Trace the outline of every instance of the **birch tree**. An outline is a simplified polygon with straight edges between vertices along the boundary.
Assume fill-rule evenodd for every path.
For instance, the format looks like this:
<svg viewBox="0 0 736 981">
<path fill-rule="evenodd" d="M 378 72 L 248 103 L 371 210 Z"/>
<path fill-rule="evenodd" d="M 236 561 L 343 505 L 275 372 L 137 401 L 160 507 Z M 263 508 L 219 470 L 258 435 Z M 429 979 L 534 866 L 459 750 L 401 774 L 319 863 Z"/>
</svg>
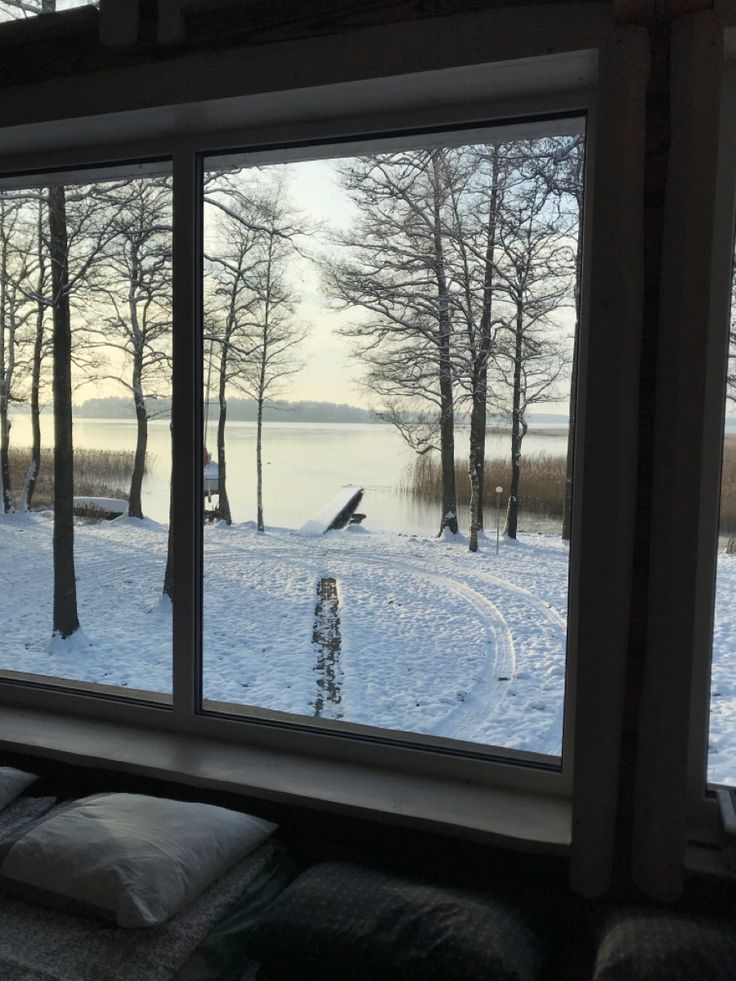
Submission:
<svg viewBox="0 0 736 981">
<path fill-rule="evenodd" d="M 217 434 L 218 490 L 218 510 L 221 518 L 228 526 L 232 521 L 227 485 L 226 425 L 228 392 L 233 383 L 243 375 L 252 346 L 248 334 L 251 303 L 254 299 L 251 289 L 251 278 L 255 261 L 256 235 L 248 220 L 248 212 L 233 202 L 233 213 L 222 215 L 218 223 L 219 234 L 216 246 L 209 248 L 205 256 L 206 266 L 205 289 L 206 300 L 205 315 L 205 344 L 208 380 L 214 376 L 217 390 L 218 417 Z M 210 386 L 208 382 L 206 398 L 210 398 Z"/>
<path fill-rule="evenodd" d="M 500 233 L 502 256 L 499 266 L 499 276 L 504 297 L 505 321 L 500 333 L 501 348 L 497 360 L 501 381 L 509 393 L 511 425 L 511 481 L 504 532 L 508 538 L 517 538 L 523 440 L 528 430 L 527 412 L 532 404 L 559 399 L 558 383 L 569 364 L 569 344 L 563 336 L 564 329 L 554 315 L 569 301 L 575 269 L 575 256 L 568 236 L 546 212 L 546 197 L 538 182 L 533 180 L 516 193 L 514 203 L 507 205 Z"/>
<path fill-rule="evenodd" d="M 451 217 L 448 230 L 450 251 L 452 256 L 453 302 L 456 320 L 458 377 L 470 401 L 470 422 L 468 472 L 471 490 L 470 509 L 469 551 L 478 551 L 478 534 L 484 526 L 484 481 L 489 367 L 495 348 L 495 334 L 499 323 L 493 319 L 497 229 L 507 176 L 507 148 L 490 145 L 469 148 L 462 153 L 463 169 L 450 184 Z"/>
<path fill-rule="evenodd" d="M 243 373 L 237 379 L 238 387 L 255 399 L 257 408 L 256 435 L 256 479 L 257 528 L 260 533 L 265 530 L 263 496 L 263 414 L 265 406 L 282 393 L 285 380 L 300 370 L 302 365 L 295 350 L 305 337 L 308 330 L 296 318 L 295 289 L 288 277 L 288 265 L 294 254 L 296 241 L 306 230 L 286 203 L 283 183 L 278 181 L 254 200 L 255 215 L 259 231 L 256 237 L 256 259 L 249 280 L 251 299 L 249 306 L 247 331 L 250 348 L 245 360 Z"/>
<path fill-rule="evenodd" d="M 168 395 L 170 388 L 171 340 L 172 222 L 171 183 L 168 177 L 147 177 L 126 182 L 109 190 L 103 184 L 94 190 L 102 208 L 110 211 L 109 236 L 104 257 L 91 284 L 95 297 L 95 305 L 104 305 L 104 312 L 99 313 L 100 327 L 88 327 L 88 342 L 106 354 L 122 360 L 128 376 L 117 374 L 102 376 L 124 387 L 133 401 L 136 420 L 136 444 L 128 498 L 128 512 L 131 517 L 143 518 L 141 493 L 145 467 L 151 402 Z"/>
</svg>

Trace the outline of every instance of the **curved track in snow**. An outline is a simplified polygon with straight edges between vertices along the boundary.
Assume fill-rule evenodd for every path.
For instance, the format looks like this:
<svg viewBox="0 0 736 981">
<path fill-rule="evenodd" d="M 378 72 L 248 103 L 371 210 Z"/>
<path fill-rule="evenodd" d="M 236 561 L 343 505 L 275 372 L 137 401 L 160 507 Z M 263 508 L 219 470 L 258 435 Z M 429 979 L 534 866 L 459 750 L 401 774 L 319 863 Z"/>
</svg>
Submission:
<svg viewBox="0 0 736 981">
<path fill-rule="evenodd" d="M 524 651 L 517 651 L 509 621 L 496 602 L 488 598 L 487 592 L 492 591 L 496 598 L 506 595 L 519 602 L 534 615 L 552 626 L 564 645 L 566 626 L 564 618 L 548 604 L 525 589 L 482 570 L 474 570 L 467 575 L 476 582 L 470 583 L 453 578 L 451 573 L 437 573 L 428 568 L 428 562 L 412 556 L 377 555 L 358 549 L 346 551 L 341 547 L 333 548 L 328 537 L 324 542 L 311 539 L 309 549 L 303 549 L 270 543 L 267 554 L 285 564 L 311 576 L 316 580 L 324 574 L 333 575 L 344 583 L 352 572 L 367 567 L 373 570 L 389 570 L 402 576 L 429 583 L 455 599 L 470 606 L 476 613 L 488 641 L 484 646 L 484 656 L 471 687 L 462 700 L 440 720 L 429 726 L 425 731 L 450 738 L 473 740 L 484 724 L 498 713 L 516 673 L 524 663 Z M 218 556 L 232 553 L 229 544 L 208 545 L 207 557 L 216 560 Z"/>
</svg>

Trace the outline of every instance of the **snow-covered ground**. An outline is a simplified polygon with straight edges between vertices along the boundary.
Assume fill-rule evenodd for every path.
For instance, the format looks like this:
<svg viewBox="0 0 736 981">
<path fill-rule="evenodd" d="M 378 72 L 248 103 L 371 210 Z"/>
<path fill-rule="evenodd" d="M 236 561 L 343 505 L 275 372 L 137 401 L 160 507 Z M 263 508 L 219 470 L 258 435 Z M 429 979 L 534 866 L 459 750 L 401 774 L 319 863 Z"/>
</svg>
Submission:
<svg viewBox="0 0 736 981">
<path fill-rule="evenodd" d="M 568 559 L 567 546 L 551 534 L 522 535 L 517 542 L 502 541 L 496 557 L 494 540 L 481 541 L 481 552 L 471 555 L 463 542 L 368 531 L 359 526 L 310 539 L 287 529 L 272 529 L 262 536 L 249 524 L 205 527 L 204 698 L 314 716 L 319 676 L 313 635 L 318 582 L 325 576 L 337 580 L 341 648 L 334 672 L 340 687 L 340 704 L 327 705 L 321 714 L 370 725 L 436 735 L 547 754 L 559 754 L 562 730 Z M 167 541 L 165 526 L 127 518 L 76 527 L 76 555 L 81 633 L 66 641 L 50 640 L 52 516 L 48 513 L 0 518 L 0 613 L 4 632 L 0 668 L 163 693 L 171 692 L 171 610 L 160 598 Z M 710 779 L 736 783 L 736 616 L 729 598 L 736 594 L 736 556 L 721 555 L 714 649 Z"/>
</svg>

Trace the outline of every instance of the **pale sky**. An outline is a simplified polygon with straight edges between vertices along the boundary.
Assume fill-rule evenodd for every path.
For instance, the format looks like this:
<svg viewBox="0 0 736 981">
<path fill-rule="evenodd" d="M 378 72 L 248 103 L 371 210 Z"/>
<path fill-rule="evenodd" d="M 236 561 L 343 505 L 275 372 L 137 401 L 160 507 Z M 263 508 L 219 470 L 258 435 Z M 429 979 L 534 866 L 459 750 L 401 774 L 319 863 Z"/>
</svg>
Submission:
<svg viewBox="0 0 736 981">
<path fill-rule="evenodd" d="M 292 401 L 305 400 L 344 402 L 368 408 L 370 399 L 359 384 L 365 369 L 351 357 L 351 342 L 339 335 L 338 328 L 349 320 L 349 315 L 332 310 L 320 294 L 319 273 L 314 264 L 304 260 L 296 260 L 293 273 L 299 279 L 302 298 L 299 310 L 300 317 L 311 325 L 309 333 L 301 349 L 307 363 L 304 369 L 290 379 L 288 399 Z M 352 203 L 340 186 L 333 161 L 311 161 L 284 165 L 288 173 L 287 188 L 292 204 L 308 218 L 324 227 L 346 229 L 356 213 Z"/>
</svg>

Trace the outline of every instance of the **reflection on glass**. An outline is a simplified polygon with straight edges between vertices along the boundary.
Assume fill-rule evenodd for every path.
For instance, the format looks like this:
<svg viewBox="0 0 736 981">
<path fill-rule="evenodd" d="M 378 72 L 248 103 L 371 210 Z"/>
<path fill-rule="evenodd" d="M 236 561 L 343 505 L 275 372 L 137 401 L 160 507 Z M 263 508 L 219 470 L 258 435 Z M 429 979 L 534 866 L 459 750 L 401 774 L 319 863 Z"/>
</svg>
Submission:
<svg viewBox="0 0 736 981">
<path fill-rule="evenodd" d="M 1 670 L 141 693 L 171 693 L 171 603 L 162 590 L 166 563 L 170 458 L 172 205 L 170 176 L 165 174 L 81 183 L 85 178 L 44 186 L 42 178 L 24 190 L 0 190 L 0 491 L 0 552 L 3 571 L 0 612 L 4 628 Z"/>
<path fill-rule="evenodd" d="M 0 22 L 12 20 L 18 20 L 27 19 L 42 14 L 54 13 L 82 6 L 99 6 L 99 0 L 0 0 Z"/>
<path fill-rule="evenodd" d="M 204 471 L 205 481 L 204 697 L 206 707 L 240 714 L 245 706 L 553 755 L 561 753 L 568 578 L 570 401 L 576 322 L 584 140 L 577 120 L 558 135 L 498 143 L 478 141 L 461 145 L 396 146 L 370 155 L 251 165 L 244 155 L 207 160 L 204 184 Z"/>
</svg>

